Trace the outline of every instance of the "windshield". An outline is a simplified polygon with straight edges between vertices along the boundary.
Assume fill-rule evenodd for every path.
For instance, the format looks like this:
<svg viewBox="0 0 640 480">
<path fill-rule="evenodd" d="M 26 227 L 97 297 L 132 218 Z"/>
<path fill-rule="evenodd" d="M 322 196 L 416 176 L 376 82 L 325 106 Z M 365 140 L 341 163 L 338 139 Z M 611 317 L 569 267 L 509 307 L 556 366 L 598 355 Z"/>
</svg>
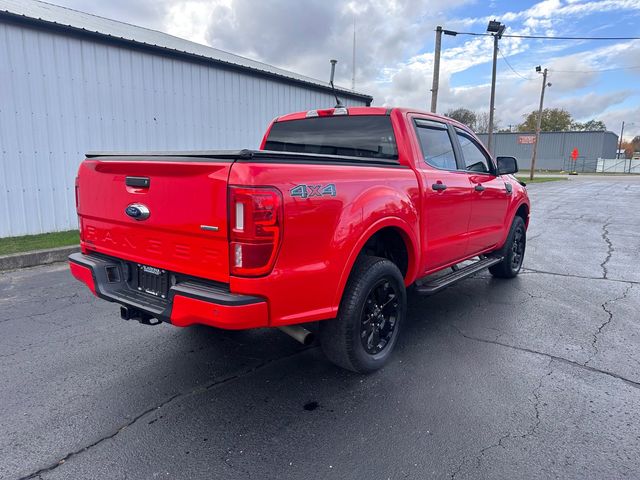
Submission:
<svg viewBox="0 0 640 480">
<path fill-rule="evenodd" d="M 381 115 L 359 116 L 345 116 L 316 117 L 275 123 L 272 127 L 265 145 L 266 150 L 309 153 L 371 158 L 392 159 L 398 159 L 397 147 L 390 117 Z"/>
</svg>

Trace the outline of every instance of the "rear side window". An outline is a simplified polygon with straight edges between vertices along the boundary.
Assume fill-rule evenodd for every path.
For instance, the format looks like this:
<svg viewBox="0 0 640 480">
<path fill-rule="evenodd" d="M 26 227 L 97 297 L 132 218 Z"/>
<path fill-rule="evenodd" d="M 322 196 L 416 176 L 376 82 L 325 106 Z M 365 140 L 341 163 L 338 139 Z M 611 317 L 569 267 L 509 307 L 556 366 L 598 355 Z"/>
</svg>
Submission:
<svg viewBox="0 0 640 480">
<path fill-rule="evenodd" d="M 416 131 L 421 147 L 423 156 L 426 163 L 438 169 L 452 170 L 456 170 L 457 166 L 452 142 L 446 125 L 436 122 L 416 120 Z"/>
<path fill-rule="evenodd" d="M 491 173 L 490 161 L 484 152 L 469 135 L 466 134 L 459 131 L 456 131 L 464 159 L 465 170 L 472 172 L 485 173 Z"/>
<path fill-rule="evenodd" d="M 343 116 L 317 117 L 274 123 L 265 144 L 265 150 L 321 154 L 386 159 L 398 159 L 398 154 L 395 137 L 389 116 L 350 116 Z"/>
</svg>

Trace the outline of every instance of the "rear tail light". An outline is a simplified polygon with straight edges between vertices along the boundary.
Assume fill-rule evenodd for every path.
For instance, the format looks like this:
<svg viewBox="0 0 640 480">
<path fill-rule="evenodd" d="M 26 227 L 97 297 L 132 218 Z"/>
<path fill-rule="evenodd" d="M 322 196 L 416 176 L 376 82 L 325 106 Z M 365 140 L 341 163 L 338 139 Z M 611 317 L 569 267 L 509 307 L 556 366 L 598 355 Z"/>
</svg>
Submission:
<svg viewBox="0 0 640 480">
<path fill-rule="evenodd" d="M 77 176 L 75 179 L 75 198 L 76 210 L 79 214 L 79 179 Z"/>
<path fill-rule="evenodd" d="M 79 179 L 77 176 L 75 179 L 75 200 L 77 216 L 78 223 L 78 227 L 80 240 L 84 240 L 83 235 L 82 220 L 79 214 L 79 206 L 80 208 L 79 199 Z"/>
<path fill-rule="evenodd" d="M 271 187 L 251 187 L 229 186 L 230 232 L 230 269 L 232 275 L 245 276 L 260 276 L 268 274 L 272 269 L 278 252 L 282 236 L 283 200 L 280 191 Z"/>
</svg>

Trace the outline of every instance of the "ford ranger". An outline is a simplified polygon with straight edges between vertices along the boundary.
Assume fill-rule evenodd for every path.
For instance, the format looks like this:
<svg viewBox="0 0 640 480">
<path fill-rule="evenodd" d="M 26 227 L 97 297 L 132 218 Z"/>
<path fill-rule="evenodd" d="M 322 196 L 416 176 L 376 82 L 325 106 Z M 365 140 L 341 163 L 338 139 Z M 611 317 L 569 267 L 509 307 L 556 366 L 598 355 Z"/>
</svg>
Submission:
<svg viewBox="0 0 640 480">
<path fill-rule="evenodd" d="M 70 272 L 100 298 L 121 304 L 121 317 L 151 324 L 166 322 L 181 327 L 200 324 L 226 329 L 277 327 L 302 342 L 309 342 L 312 334 L 304 325 L 316 321 L 320 344 L 327 357 L 336 364 L 359 373 L 378 369 L 388 360 L 406 316 L 407 288 L 421 294 L 432 294 L 487 267 L 495 277 L 514 278 L 522 267 L 530 207 L 526 189 L 514 178 L 518 163 L 514 157 L 493 158 L 470 129 L 451 119 L 411 109 L 367 107 L 339 107 L 283 115 L 270 123 L 259 150 L 128 153 L 89 153 L 80 165 L 76 183 L 76 199 L 82 251 L 70 256 Z"/>
</svg>

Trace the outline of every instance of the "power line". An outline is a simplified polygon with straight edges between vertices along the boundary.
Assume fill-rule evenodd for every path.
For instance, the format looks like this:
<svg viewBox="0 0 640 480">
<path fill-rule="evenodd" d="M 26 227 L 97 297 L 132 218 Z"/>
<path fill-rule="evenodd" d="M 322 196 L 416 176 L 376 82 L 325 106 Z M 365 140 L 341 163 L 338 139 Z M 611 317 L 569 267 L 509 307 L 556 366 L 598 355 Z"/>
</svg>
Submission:
<svg viewBox="0 0 640 480">
<path fill-rule="evenodd" d="M 628 40 L 640 40 L 640 37 L 576 37 L 554 36 L 545 36 L 523 35 L 509 35 L 505 34 L 503 37 L 517 38 L 538 39 L 561 40 L 603 40 L 607 41 Z"/>
<path fill-rule="evenodd" d="M 533 80 L 532 78 L 523 76 L 523 75 L 516 71 L 509 62 L 503 53 L 501 49 L 499 49 L 499 52 L 505 62 L 512 71 L 517 75 L 523 79 L 529 81 Z"/>
<path fill-rule="evenodd" d="M 580 37 L 558 36 L 547 36 L 527 35 L 507 34 L 503 34 L 502 37 L 513 38 L 538 39 L 547 40 L 601 40 L 608 41 L 631 40 L 640 40 L 640 37 Z M 453 36 L 458 35 L 483 36 L 492 36 L 492 33 L 463 32 L 447 31 L 445 33 Z"/>
</svg>

